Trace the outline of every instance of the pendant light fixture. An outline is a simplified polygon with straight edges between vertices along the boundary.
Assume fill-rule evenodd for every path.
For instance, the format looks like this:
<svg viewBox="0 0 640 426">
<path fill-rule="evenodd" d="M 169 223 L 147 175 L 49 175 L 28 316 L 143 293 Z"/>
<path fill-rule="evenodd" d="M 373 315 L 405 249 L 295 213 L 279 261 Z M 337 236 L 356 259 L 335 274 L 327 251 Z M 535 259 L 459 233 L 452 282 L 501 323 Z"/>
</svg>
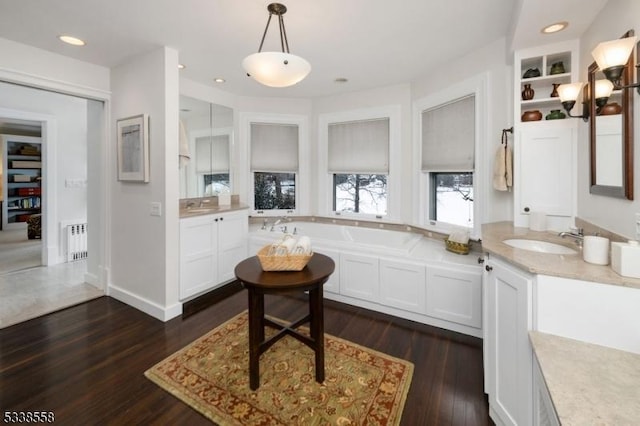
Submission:
<svg viewBox="0 0 640 426">
<path fill-rule="evenodd" d="M 304 79 L 309 73 L 311 69 L 309 62 L 302 58 L 290 53 L 283 19 L 283 15 L 288 10 L 285 6 L 279 3 L 270 3 L 267 8 L 269 12 L 269 17 L 261 41 L 258 52 L 248 56 L 243 60 L 242 64 L 248 75 L 260 83 L 267 86 L 274 87 L 285 87 L 293 85 Z M 271 19 L 274 14 L 278 16 L 281 46 L 282 52 L 261 52 Z"/>
</svg>

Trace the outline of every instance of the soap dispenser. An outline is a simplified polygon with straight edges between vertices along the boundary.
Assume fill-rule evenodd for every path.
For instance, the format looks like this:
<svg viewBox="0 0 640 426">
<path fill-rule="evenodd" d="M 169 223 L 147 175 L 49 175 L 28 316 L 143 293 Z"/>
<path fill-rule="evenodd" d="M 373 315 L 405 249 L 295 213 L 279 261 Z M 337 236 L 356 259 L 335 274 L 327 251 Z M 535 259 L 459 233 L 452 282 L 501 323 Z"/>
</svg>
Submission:
<svg viewBox="0 0 640 426">
<path fill-rule="evenodd" d="M 613 242 L 611 245 L 611 266 L 614 271 L 620 275 L 627 277 L 640 278 L 640 243 L 637 241 L 631 240 L 627 242 Z"/>
</svg>

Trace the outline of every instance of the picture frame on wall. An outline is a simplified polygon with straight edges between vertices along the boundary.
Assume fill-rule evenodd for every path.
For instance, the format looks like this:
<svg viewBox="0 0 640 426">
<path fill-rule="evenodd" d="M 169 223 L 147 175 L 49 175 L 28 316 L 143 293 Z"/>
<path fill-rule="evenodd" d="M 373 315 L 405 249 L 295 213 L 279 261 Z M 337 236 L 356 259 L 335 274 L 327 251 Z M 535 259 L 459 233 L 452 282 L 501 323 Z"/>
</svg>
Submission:
<svg viewBox="0 0 640 426">
<path fill-rule="evenodd" d="M 118 173 L 118 181 L 125 181 L 149 183 L 149 118 L 147 114 L 141 114 L 117 120 L 117 151 Z"/>
</svg>

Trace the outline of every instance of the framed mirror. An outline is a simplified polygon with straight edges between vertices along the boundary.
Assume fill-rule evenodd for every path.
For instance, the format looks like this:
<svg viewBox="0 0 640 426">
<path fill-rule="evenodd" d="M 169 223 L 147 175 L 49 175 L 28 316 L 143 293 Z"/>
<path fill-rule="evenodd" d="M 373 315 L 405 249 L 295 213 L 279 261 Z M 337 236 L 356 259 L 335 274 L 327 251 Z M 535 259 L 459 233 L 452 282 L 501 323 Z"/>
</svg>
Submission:
<svg viewBox="0 0 640 426">
<path fill-rule="evenodd" d="M 588 83 L 585 97 L 589 111 L 590 143 L 590 193 L 633 200 L 634 196 L 633 179 L 633 90 L 614 91 L 598 116 L 595 98 L 589 92 L 593 93 L 593 89 L 597 80 L 605 78 L 595 62 L 588 67 Z M 636 66 L 633 53 L 626 65 L 621 81 L 622 86 L 630 84 Z M 633 36 L 633 29 L 624 34 L 622 38 Z"/>
<path fill-rule="evenodd" d="M 221 193 L 231 193 L 232 186 L 231 177 L 231 151 L 233 143 L 233 109 L 228 107 L 181 95 L 180 104 L 181 149 L 189 155 L 189 160 L 180 159 L 180 198 L 193 198 L 217 195 Z"/>
</svg>

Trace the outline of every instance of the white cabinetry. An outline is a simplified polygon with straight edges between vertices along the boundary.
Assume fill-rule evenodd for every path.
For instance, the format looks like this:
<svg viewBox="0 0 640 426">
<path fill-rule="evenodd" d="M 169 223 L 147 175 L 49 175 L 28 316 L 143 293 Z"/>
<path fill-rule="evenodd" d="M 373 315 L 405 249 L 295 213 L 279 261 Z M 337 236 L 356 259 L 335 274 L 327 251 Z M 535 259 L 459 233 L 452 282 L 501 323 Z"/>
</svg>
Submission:
<svg viewBox="0 0 640 426">
<path fill-rule="evenodd" d="M 338 251 L 321 247 L 314 248 L 314 252 L 316 251 L 331 258 L 334 262 L 336 266 L 334 272 L 323 286 L 323 291 L 338 294 L 340 293 L 340 252 Z"/>
<path fill-rule="evenodd" d="M 352 297 L 368 301 L 377 302 L 379 297 L 379 262 L 377 257 L 365 255 L 346 253 L 341 253 L 340 260 L 341 294 Z"/>
<path fill-rule="evenodd" d="M 476 271 L 470 272 L 459 268 L 436 266 L 428 266 L 426 277 L 428 284 L 426 288 L 426 313 L 430 316 L 476 328 L 482 328 L 482 277 Z"/>
<path fill-rule="evenodd" d="M 578 120 L 571 118 L 549 120 L 545 119 L 552 110 L 564 110 L 558 97 L 551 96 L 555 85 L 578 81 L 578 66 L 577 41 L 572 41 L 517 51 L 515 55 L 514 68 L 514 124 L 514 226 L 529 226 L 529 214 L 534 211 L 545 213 L 548 217 L 547 224 L 550 229 L 559 230 L 568 229 L 572 224 L 576 211 L 577 201 L 575 189 L 577 185 L 577 130 Z M 540 121 L 521 122 L 522 114 L 527 111 L 539 111 L 542 117 Z M 526 85 L 535 90 L 534 99 L 524 100 L 522 93 Z M 537 77 L 525 78 L 525 73 L 531 69 L 538 69 L 541 75 Z M 563 72 L 558 72 L 554 64 L 562 63 Z"/>
<path fill-rule="evenodd" d="M 382 304 L 412 312 L 422 313 L 425 311 L 426 281 L 425 266 L 421 264 L 381 259 L 379 264 L 380 268 L 380 298 Z"/>
<path fill-rule="evenodd" d="M 486 308 L 488 312 L 488 321 L 485 340 L 487 361 L 485 365 L 485 385 L 489 395 L 490 415 L 496 424 L 527 426 L 532 424 L 532 350 L 527 333 L 532 329 L 532 293 L 533 277 L 530 275 L 494 258 L 490 258 L 486 262 L 484 277 L 487 290 Z"/>
<path fill-rule="evenodd" d="M 556 413 L 548 390 L 538 363 L 534 356 L 534 360 L 533 401 L 533 425 L 538 426 L 560 426 L 560 422 Z"/>
<path fill-rule="evenodd" d="M 235 265 L 247 256 L 248 219 L 246 210 L 219 214 L 212 214 L 180 219 L 180 299 L 182 300 L 216 287 L 234 278 L 234 271 Z"/>
</svg>

